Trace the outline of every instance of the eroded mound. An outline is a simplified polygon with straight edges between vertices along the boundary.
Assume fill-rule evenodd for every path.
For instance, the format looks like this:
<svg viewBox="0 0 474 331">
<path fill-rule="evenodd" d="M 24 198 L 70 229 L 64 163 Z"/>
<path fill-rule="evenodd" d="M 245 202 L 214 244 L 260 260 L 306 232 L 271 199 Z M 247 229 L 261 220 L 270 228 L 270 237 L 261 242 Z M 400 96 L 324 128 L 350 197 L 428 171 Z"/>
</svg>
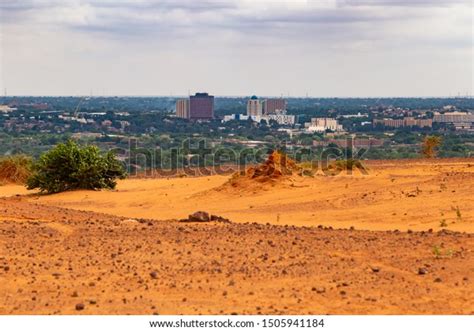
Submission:
<svg viewBox="0 0 474 331">
<path fill-rule="evenodd" d="M 283 183 L 289 180 L 293 175 L 301 175 L 302 171 L 301 167 L 298 166 L 295 161 L 282 152 L 274 151 L 268 157 L 266 161 L 261 164 L 247 168 L 246 171 L 234 174 L 230 180 L 222 186 L 225 188 L 228 187 L 237 187 L 244 190 L 247 187 L 252 188 L 256 185 L 263 188 L 262 184 L 270 184 L 273 186 L 279 183 Z"/>
<path fill-rule="evenodd" d="M 267 181 L 279 179 L 286 176 L 290 176 L 301 169 L 297 166 L 296 162 L 283 153 L 276 151 L 274 151 L 263 164 L 253 167 L 248 168 L 246 172 L 246 177 L 253 180 L 265 182 Z"/>
</svg>

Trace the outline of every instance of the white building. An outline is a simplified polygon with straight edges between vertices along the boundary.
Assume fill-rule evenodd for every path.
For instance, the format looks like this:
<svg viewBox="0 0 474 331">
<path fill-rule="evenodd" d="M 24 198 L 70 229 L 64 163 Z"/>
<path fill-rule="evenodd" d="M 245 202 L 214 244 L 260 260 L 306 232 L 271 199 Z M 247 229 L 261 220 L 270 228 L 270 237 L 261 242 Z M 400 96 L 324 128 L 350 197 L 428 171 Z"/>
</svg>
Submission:
<svg viewBox="0 0 474 331">
<path fill-rule="evenodd" d="M 269 120 L 266 121 L 274 120 L 280 125 L 294 125 L 296 121 L 296 117 L 295 115 L 279 114 L 270 114 L 264 117 Z"/>
<path fill-rule="evenodd" d="M 324 132 L 328 130 L 335 131 L 333 132 L 338 132 L 343 131 L 343 127 L 339 124 L 337 120 L 332 118 L 312 118 L 311 123 L 308 123 L 304 126 L 306 126 L 308 132 Z"/>
<path fill-rule="evenodd" d="M 244 121 L 252 120 L 252 121 L 260 123 L 261 121 L 265 121 L 268 125 L 271 120 L 276 121 L 280 125 L 294 125 L 296 121 L 296 116 L 292 115 L 288 115 L 284 113 L 279 114 L 260 115 L 252 116 L 239 114 L 225 115 L 222 121 L 223 123 L 228 122 L 233 120 Z"/>
<path fill-rule="evenodd" d="M 0 105 L 0 113 L 9 113 L 13 111 L 17 110 L 17 108 L 12 108 L 7 105 Z"/>
</svg>

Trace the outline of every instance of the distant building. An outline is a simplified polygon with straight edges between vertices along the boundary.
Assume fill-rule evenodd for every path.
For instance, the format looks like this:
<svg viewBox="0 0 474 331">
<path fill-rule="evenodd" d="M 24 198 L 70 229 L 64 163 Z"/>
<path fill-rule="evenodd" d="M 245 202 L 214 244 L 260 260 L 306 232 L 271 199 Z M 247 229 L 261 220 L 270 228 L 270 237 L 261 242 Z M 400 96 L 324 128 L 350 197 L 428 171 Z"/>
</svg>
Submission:
<svg viewBox="0 0 474 331">
<path fill-rule="evenodd" d="M 251 99 L 248 100 L 247 105 L 247 115 L 250 116 L 262 116 L 263 114 L 263 105 L 261 101 L 255 96 L 252 96 Z"/>
<path fill-rule="evenodd" d="M 324 132 L 328 130 L 330 130 L 336 132 L 343 131 L 343 127 L 339 124 L 337 120 L 333 118 L 312 118 L 310 124 L 309 122 L 306 129 L 310 132 Z"/>
<path fill-rule="evenodd" d="M 435 113 L 433 118 L 433 122 L 442 123 L 473 123 L 474 121 L 474 114 L 465 112 L 460 112 L 456 111 L 454 112 L 448 112 L 443 114 L 439 113 Z"/>
<path fill-rule="evenodd" d="M 234 114 L 230 115 L 224 115 L 224 120 L 223 118 L 222 123 L 228 122 L 231 121 L 248 121 L 249 119 L 255 122 L 260 122 L 261 118 L 262 120 L 261 116 L 252 116 L 240 114 Z"/>
<path fill-rule="evenodd" d="M 6 105 L 0 105 L 0 113 L 9 113 L 13 111 L 17 110 L 17 108 L 11 108 L 10 106 Z"/>
<path fill-rule="evenodd" d="M 280 125 L 294 125 L 296 121 L 296 115 L 288 115 L 285 113 L 279 113 L 281 114 L 259 115 L 245 115 L 239 114 L 225 115 L 222 121 L 223 123 L 234 120 L 241 121 L 246 121 L 251 120 L 258 123 L 265 121 L 268 125 L 272 120 L 275 121 Z"/>
<path fill-rule="evenodd" d="M 431 119 L 416 119 L 412 117 L 406 117 L 402 119 L 375 119 L 373 120 L 373 124 L 374 126 L 378 125 L 382 125 L 388 127 L 398 128 L 403 127 L 421 127 L 419 128 L 427 127 L 431 128 L 432 126 L 433 120 Z"/>
<path fill-rule="evenodd" d="M 433 122 L 444 124 L 448 124 L 453 125 L 456 131 L 463 131 L 474 132 L 474 113 L 462 112 L 455 111 L 453 112 L 448 112 L 443 114 L 439 113 L 434 114 Z"/>
<path fill-rule="evenodd" d="M 354 114 L 342 115 L 339 117 L 348 119 L 351 118 L 367 118 L 368 116 L 368 114 L 361 114 L 359 111 L 358 114 Z"/>
<path fill-rule="evenodd" d="M 214 96 L 210 96 L 208 93 L 196 93 L 195 95 L 190 97 L 189 102 L 189 119 L 200 119 L 209 120 L 214 118 Z"/>
<path fill-rule="evenodd" d="M 286 112 L 287 108 L 287 99 L 277 98 L 273 99 L 267 99 L 263 101 L 263 114 L 265 115 L 274 114 L 278 112 Z"/>
<path fill-rule="evenodd" d="M 190 117 L 190 109 L 189 105 L 190 105 L 189 99 L 180 99 L 176 101 L 176 116 L 180 118 L 189 119 Z"/>
<path fill-rule="evenodd" d="M 271 114 L 264 116 L 269 120 L 267 121 L 271 120 L 275 121 L 280 125 L 294 125 L 296 121 L 296 116 L 294 115 L 287 115 L 286 112 L 280 112 L 282 113 Z"/>
</svg>

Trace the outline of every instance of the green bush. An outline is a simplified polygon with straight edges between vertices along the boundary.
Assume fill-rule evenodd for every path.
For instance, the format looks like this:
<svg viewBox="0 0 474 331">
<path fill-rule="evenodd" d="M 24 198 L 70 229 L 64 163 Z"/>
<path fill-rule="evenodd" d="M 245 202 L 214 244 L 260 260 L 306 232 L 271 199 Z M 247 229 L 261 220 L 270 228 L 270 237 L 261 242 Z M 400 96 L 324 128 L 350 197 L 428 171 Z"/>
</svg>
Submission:
<svg viewBox="0 0 474 331">
<path fill-rule="evenodd" d="M 110 152 L 104 154 L 100 152 L 99 148 L 95 146 L 89 146 L 81 147 L 71 140 L 66 143 L 58 145 L 51 150 L 43 154 L 38 161 L 33 164 L 33 175 L 28 178 L 27 183 L 27 189 L 34 189 L 39 188 L 41 192 L 56 193 L 71 190 L 84 189 L 88 190 L 107 189 L 113 189 L 116 185 L 116 179 L 124 179 L 126 174 L 121 163 L 116 159 L 114 154 Z"/>
</svg>

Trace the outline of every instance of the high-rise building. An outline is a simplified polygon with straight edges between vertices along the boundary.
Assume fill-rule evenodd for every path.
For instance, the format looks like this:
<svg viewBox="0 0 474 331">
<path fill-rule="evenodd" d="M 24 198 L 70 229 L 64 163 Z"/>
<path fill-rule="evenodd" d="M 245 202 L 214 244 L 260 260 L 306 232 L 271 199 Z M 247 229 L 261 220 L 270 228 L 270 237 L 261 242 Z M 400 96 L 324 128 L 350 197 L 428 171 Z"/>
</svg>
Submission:
<svg viewBox="0 0 474 331">
<path fill-rule="evenodd" d="M 278 99 L 268 99 L 264 100 L 263 105 L 263 111 L 264 115 L 274 114 L 278 113 L 282 113 L 286 112 L 287 108 L 287 100 L 285 99 L 280 98 Z"/>
<path fill-rule="evenodd" d="M 194 96 L 190 96 L 189 105 L 189 119 L 202 119 L 206 120 L 213 119 L 214 115 L 214 96 L 211 96 L 207 93 L 196 93 Z"/>
<path fill-rule="evenodd" d="M 189 103 L 190 105 L 189 99 L 180 99 L 176 101 L 176 116 L 180 118 L 190 119 L 190 112 Z"/>
<path fill-rule="evenodd" d="M 262 103 L 256 96 L 252 96 L 250 100 L 248 100 L 247 105 L 247 115 L 250 116 L 262 116 L 263 114 L 263 110 Z"/>
</svg>

